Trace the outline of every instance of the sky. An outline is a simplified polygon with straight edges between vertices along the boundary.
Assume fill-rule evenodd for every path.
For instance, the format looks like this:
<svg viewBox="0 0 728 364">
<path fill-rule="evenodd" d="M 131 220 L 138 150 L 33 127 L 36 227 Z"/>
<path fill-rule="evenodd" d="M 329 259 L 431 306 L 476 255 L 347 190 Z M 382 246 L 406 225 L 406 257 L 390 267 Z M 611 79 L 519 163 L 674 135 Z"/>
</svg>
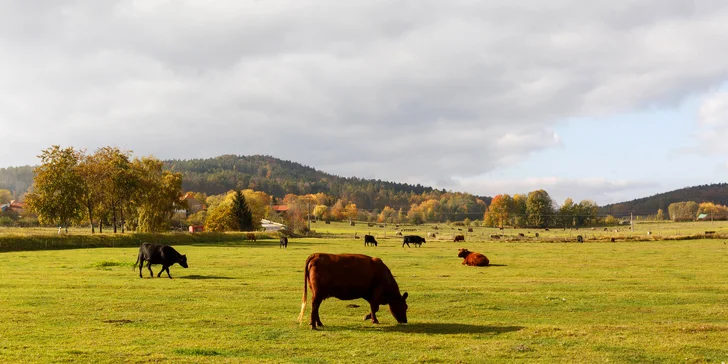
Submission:
<svg viewBox="0 0 728 364">
<path fill-rule="evenodd" d="M 110 145 L 163 159 L 209 158 L 225 154 L 248 155 L 263 154 L 300 163 L 333 174 L 419 184 L 489 196 L 545 189 L 555 201 L 591 199 L 601 205 L 634 199 L 689 186 L 726 182 L 728 135 L 728 2 L 717 0 L 647 0 L 637 1 L 525 0 L 521 1 L 427 0 L 218 0 L 92 0 L 0 1 L 0 126 L 3 142 L 0 151 L 0 167 L 38 164 L 40 151 L 54 145 L 89 150 Z"/>
</svg>

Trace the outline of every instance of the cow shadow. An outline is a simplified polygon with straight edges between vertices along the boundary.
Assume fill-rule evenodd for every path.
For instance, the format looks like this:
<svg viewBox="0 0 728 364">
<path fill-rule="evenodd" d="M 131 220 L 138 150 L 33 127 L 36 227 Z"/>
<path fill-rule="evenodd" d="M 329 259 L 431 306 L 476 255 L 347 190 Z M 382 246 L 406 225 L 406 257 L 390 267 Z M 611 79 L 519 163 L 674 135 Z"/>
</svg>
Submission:
<svg viewBox="0 0 728 364">
<path fill-rule="evenodd" d="M 188 276 L 181 276 L 177 278 L 181 279 L 185 279 L 202 280 L 218 279 L 221 280 L 236 279 L 231 277 L 217 276 L 210 276 L 194 275 L 190 275 Z"/>
<path fill-rule="evenodd" d="M 519 326 L 496 326 L 476 325 L 452 323 L 411 323 L 404 325 L 396 325 L 383 328 L 386 331 L 409 333 L 436 334 L 489 334 L 496 335 L 504 333 L 519 331 L 525 327 Z"/>
<path fill-rule="evenodd" d="M 492 267 L 506 267 L 509 265 L 503 264 L 490 264 L 487 266 Z"/>
</svg>

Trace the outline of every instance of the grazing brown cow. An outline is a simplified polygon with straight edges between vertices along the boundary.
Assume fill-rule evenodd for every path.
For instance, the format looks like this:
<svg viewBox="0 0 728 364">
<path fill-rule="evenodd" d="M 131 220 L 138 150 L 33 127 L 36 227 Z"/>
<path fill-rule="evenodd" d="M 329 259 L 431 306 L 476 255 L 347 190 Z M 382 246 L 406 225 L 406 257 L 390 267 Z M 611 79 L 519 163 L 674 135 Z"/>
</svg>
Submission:
<svg viewBox="0 0 728 364">
<path fill-rule="evenodd" d="M 350 300 L 362 298 L 370 303 L 370 313 L 365 316 L 364 320 L 371 319 L 374 324 L 379 323 L 376 314 L 380 305 L 388 305 L 393 317 L 400 323 L 407 323 L 406 311 L 408 307 L 406 303 L 408 293 L 400 294 L 398 286 L 390 270 L 380 259 L 358 254 L 338 254 L 314 253 L 307 258 L 304 270 L 304 286 L 299 323 L 302 322 L 307 301 L 307 286 L 312 290 L 312 307 L 310 323 L 313 330 L 322 325 L 319 314 L 319 308 L 323 300 L 330 297 L 334 297 L 343 300 Z"/>
<path fill-rule="evenodd" d="M 459 249 L 458 257 L 464 258 L 462 264 L 472 266 L 488 266 L 489 262 L 488 258 L 482 254 L 474 252 L 471 252 L 466 249 Z"/>
<path fill-rule="evenodd" d="M 464 240 L 464 235 L 457 235 L 455 236 L 453 241 L 455 242 L 464 241 L 465 239 Z"/>
<path fill-rule="evenodd" d="M 251 240 L 255 242 L 256 240 L 256 235 L 252 233 L 247 233 L 246 235 L 246 239 L 249 240 Z"/>
<path fill-rule="evenodd" d="M 469 232 L 473 232 L 473 228 L 468 228 L 467 232 L 468 231 Z"/>
</svg>

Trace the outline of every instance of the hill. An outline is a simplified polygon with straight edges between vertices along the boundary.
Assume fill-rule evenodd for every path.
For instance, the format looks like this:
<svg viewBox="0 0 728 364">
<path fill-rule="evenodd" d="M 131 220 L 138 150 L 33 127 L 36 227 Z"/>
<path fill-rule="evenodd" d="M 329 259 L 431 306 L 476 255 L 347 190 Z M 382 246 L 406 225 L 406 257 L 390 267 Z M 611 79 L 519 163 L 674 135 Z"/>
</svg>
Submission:
<svg viewBox="0 0 728 364">
<path fill-rule="evenodd" d="M 34 177 L 33 168 L 35 167 L 27 166 L 23 166 L 17 167 L 0 168 L 0 189 L 4 189 L 9 190 L 15 199 L 19 199 L 28 189 L 32 185 Z"/>
<path fill-rule="evenodd" d="M 610 214 L 616 216 L 624 216 L 632 213 L 636 215 L 654 215 L 660 208 L 667 214 L 668 206 L 672 203 L 686 201 L 694 201 L 698 203 L 705 202 L 712 202 L 723 205 L 728 205 L 728 183 L 704 185 L 684 188 L 626 202 L 614 204 L 606 205 L 600 208 L 600 214 Z"/>
<path fill-rule="evenodd" d="M 187 191 L 203 192 L 209 195 L 225 193 L 230 190 L 248 188 L 265 192 L 278 198 L 282 198 L 287 194 L 294 194 L 298 195 L 322 193 L 354 203 L 361 209 L 381 209 L 387 206 L 408 210 L 413 196 L 425 194 L 435 197 L 447 193 L 420 184 L 414 185 L 353 177 L 342 177 L 323 172 L 301 164 L 272 157 L 259 155 L 247 156 L 223 155 L 216 158 L 184 160 L 169 160 L 164 162 L 168 169 L 183 173 L 183 189 Z M 491 198 L 478 197 L 488 204 Z"/>
</svg>

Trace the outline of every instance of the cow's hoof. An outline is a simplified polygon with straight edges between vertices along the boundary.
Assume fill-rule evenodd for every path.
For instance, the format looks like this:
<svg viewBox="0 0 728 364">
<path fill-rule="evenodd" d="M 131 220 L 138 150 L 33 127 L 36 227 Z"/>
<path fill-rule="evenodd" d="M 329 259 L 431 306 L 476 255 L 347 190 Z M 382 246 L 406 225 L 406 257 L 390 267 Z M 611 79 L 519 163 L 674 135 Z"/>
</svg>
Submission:
<svg viewBox="0 0 728 364">
<path fill-rule="evenodd" d="M 367 314 L 364 316 L 364 321 L 371 319 L 371 313 Z"/>
</svg>

